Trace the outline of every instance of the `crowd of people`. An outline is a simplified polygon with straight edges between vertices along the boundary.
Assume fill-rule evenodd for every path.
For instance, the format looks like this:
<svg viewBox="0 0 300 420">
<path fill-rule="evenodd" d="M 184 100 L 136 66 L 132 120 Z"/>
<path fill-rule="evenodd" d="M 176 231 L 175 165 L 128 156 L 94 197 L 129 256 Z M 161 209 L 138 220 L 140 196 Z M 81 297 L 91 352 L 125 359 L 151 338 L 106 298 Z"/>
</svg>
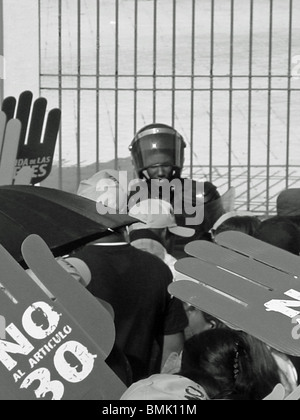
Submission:
<svg viewBox="0 0 300 420">
<path fill-rule="evenodd" d="M 125 191 L 118 172 L 113 170 L 101 171 L 88 180 L 82 180 L 77 193 L 98 203 L 105 196 L 104 204 L 118 212 L 127 211 L 135 220 L 130 226 L 114 231 L 100 240 L 88 244 L 69 255 L 69 261 L 82 261 L 90 279 L 85 286 L 97 298 L 109 305 L 116 329 L 116 339 L 114 348 L 107 362 L 128 388 L 121 399 L 126 400 L 134 399 L 205 400 L 213 399 L 260 400 L 268 396 L 279 382 L 283 384 L 287 396 L 297 387 L 300 372 L 298 360 L 271 348 L 263 342 L 242 331 L 233 330 L 222 321 L 169 294 L 168 287 L 171 283 L 189 277 L 176 271 L 176 262 L 186 255 L 184 250 L 187 243 L 198 239 L 217 243 L 217 236 L 224 231 L 239 231 L 296 255 L 300 254 L 300 239 L 298 217 L 300 213 L 300 190 L 292 190 L 292 203 L 298 200 L 298 205 L 288 205 L 287 197 L 278 196 L 278 215 L 271 217 L 263 217 L 250 212 L 226 211 L 217 187 L 211 183 L 187 180 L 182 177 L 185 143 L 183 138 L 175 129 L 164 124 L 150 124 L 138 131 L 130 146 L 132 160 L 138 179 L 131 191 Z M 137 191 L 142 199 L 136 200 Z"/>
</svg>

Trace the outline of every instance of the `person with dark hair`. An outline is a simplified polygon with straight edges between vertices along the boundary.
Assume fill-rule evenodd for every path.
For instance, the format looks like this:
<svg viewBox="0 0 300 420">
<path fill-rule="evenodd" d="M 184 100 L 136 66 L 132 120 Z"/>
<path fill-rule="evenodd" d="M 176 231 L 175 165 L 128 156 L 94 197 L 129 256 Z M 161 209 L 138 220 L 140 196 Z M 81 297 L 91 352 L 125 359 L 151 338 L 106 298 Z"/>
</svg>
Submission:
<svg viewBox="0 0 300 420">
<path fill-rule="evenodd" d="M 211 329 L 194 336 L 185 342 L 182 357 L 181 368 L 179 374 L 192 380 L 202 386 L 210 399 L 253 400 L 261 400 L 269 394 L 280 381 L 280 377 L 279 370 L 270 350 L 265 344 L 251 336 L 243 332 L 226 329 Z"/>
<path fill-rule="evenodd" d="M 133 381 L 143 378 L 152 373 L 159 373 L 161 366 L 172 351 L 181 351 L 184 340 L 183 332 L 187 325 L 187 318 L 181 301 L 171 296 L 168 292 L 168 286 L 173 280 L 172 272 L 166 264 L 157 257 L 134 247 L 127 243 L 122 232 L 118 231 L 95 242 L 88 244 L 72 253 L 71 256 L 84 261 L 91 271 L 91 281 L 87 288 L 93 295 L 109 303 L 113 309 L 116 332 L 116 345 L 125 355 L 132 369 L 132 377 Z M 151 352 L 155 348 L 155 355 Z"/>
<path fill-rule="evenodd" d="M 287 251 L 296 255 L 299 255 L 300 251 L 300 233 L 296 224 L 291 221 L 288 217 L 282 216 L 274 216 L 268 219 L 265 219 L 257 230 L 254 236 L 255 238 Z"/>
<path fill-rule="evenodd" d="M 200 310 L 184 302 L 184 304 L 189 321 L 189 324 L 185 331 L 185 337 L 186 341 L 193 337 L 210 330 L 217 330 L 222 329 L 231 330 L 232 326 L 207 313 Z M 279 369 L 281 382 L 284 386 L 287 394 L 292 392 L 298 386 L 298 376 L 297 367 L 294 362 L 296 358 L 282 353 L 272 348 L 270 348 L 271 353 Z M 163 373 L 178 373 L 180 370 L 182 354 L 171 354 L 162 370 Z"/>
<path fill-rule="evenodd" d="M 241 212 L 233 211 L 224 214 L 217 220 L 212 228 L 211 227 L 210 233 L 213 241 L 216 236 L 221 233 L 227 231 L 237 231 L 253 236 L 259 227 L 261 223 L 259 217 L 250 212 Z"/>
<path fill-rule="evenodd" d="M 174 209 L 177 224 L 181 226 L 188 225 L 196 230 L 195 234 L 192 239 L 174 238 L 173 249 L 170 247 L 169 251 L 177 258 L 184 255 L 183 249 L 186 243 L 198 239 L 207 239 L 209 236 L 208 232 L 215 222 L 225 211 L 222 203 L 222 199 L 215 185 L 207 181 L 203 183 L 193 180 L 188 180 L 182 177 L 182 173 L 184 162 L 184 152 L 186 144 L 181 134 L 172 127 L 165 124 L 157 123 L 153 123 L 144 127 L 137 132 L 129 147 L 131 153 L 133 165 L 138 177 L 142 180 L 144 180 L 149 193 L 149 198 L 160 198 L 167 200 L 162 192 L 165 186 L 169 187 L 169 195 L 168 199 Z M 159 193 L 158 196 L 153 196 L 153 181 L 157 183 Z"/>
<path fill-rule="evenodd" d="M 164 399 L 213 400 L 261 400 L 268 396 L 281 381 L 279 370 L 270 350 L 264 343 L 243 332 L 224 328 L 210 329 L 195 335 L 186 341 L 184 345 L 180 367 L 176 373 L 164 373 L 157 375 L 153 375 L 146 379 L 137 382 L 131 385 L 121 398 L 121 400 L 149 400 L 153 399 L 160 400 Z"/>
<path fill-rule="evenodd" d="M 185 338 L 186 340 L 193 336 L 210 329 L 220 328 L 224 328 L 227 326 L 223 322 L 216 318 L 210 315 L 187 303 L 184 303 L 184 307 L 189 321 L 189 325 L 185 330 Z"/>
<path fill-rule="evenodd" d="M 91 272 L 91 280 L 87 288 L 94 296 L 108 302 L 113 309 L 116 332 L 116 344 L 126 357 L 132 369 L 132 381 L 146 377 L 150 374 L 160 372 L 161 366 L 169 356 L 176 348 L 181 351 L 184 341 L 184 330 L 187 325 L 187 319 L 182 302 L 169 294 L 168 287 L 173 282 L 173 276 L 169 267 L 157 257 L 130 245 L 128 235 L 129 226 L 116 230 L 111 230 L 110 234 L 73 252 L 71 256 L 83 261 Z M 105 197 L 113 210 L 119 213 L 127 203 L 127 191 L 122 188 L 117 171 L 101 171 L 82 183 L 78 193 L 98 203 Z M 109 189 L 109 194 L 103 196 L 103 191 L 99 186 L 99 181 Z"/>
</svg>

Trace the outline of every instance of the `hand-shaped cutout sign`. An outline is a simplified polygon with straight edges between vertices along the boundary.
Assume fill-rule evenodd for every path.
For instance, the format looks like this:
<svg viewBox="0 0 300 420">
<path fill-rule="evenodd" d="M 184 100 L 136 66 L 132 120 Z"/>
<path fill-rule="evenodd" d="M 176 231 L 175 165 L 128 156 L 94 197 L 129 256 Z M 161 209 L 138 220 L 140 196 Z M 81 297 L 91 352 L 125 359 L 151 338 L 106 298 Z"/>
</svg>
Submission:
<svg viewBox="0 0 300 420">
<path fill-rule="evenodd" d="M 178 298 L 219 319 L 258 338 L 281 352 L 300 357 L 300 259 L 296 256 L 278 248 L 239 232 L 224 232 L 217 236 L 217 244 L 213 244 L 206 241 L 198 241 L 192 242 L 186 246 L 185 250 L 191 257 L 179 260 L 175 265 L 177 271 L 189 276 L 191 280 L 178 281 L 169 286 L 170 293 Z"/>
<path fill-rule="evenodd" d="M 0 185 L 12 185 L 15 175 L 15 165 L 21 131 L 21 122 L 16 119 L 12 119 L 7 123 L 7 118 L 4 112 L 0 110 Z"/>
<path fill-rule="evenodd" d="M 47 121 L 45 118 L 46 114 L 47 100 L 44 98 L 37 98 L 32 105 L 33 95 L 31 91 L 26 91 L 20 94 L 18 105 L 15 97 L 7 97 L 2 104 L 2 110 L 0 118 L 0 130 L 0 139 L 3 138 L 3 146 L 9 149 L 1 158 L 0 171 L 0 181 L 1 185 L 20 184 L 36 184 L 41 182 L 47 178 L 50 173 L 52 168 L 54 152 L 61 119 L 61 111 L 56 108 L 52 109 L 48 114 Z M 2 155 L 6 150 L 3 148 Z"/>
<path fill-rule="evenodd" d="M 22 253 L 28 266 L 43 285 L 43 289 L 29 276 L 4 248 L 0 246 L 0 312 L 6 323 L 6 339 L 0 339 L 0 400 L 28 400 L 41 399 L 64 400 L 97 399 L 102 400 L 118 400 L 127 388 L 104 362 L 113 347 L 115 336 L 114 323 L 108 311 L 84 288 L 71 277 L 55 260 L 46 244 L 39 236 L 31 235 L 23 242 Z"/>
</svg>

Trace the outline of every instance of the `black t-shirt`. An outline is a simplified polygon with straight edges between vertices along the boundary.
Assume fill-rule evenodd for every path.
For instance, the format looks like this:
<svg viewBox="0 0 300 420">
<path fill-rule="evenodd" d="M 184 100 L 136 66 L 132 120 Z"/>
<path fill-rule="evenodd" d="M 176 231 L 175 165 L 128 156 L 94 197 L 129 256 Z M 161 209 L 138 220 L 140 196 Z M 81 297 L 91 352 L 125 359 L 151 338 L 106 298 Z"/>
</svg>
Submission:
<svg viewBox="0 0 300 420">
<path fill-rule="evenodd" d="M 132 364 L 134 381 L 153 373 L 149 369 L 152 349 L 155 343 L 159 343 L 160 353 L 163 336 L 175 334 L 184 330 L 188 323 L 181 301 L 170 296 L 167 289 L 172 280 L 172 274 L 168 266 L 154 255 L 125 244 L 123 245 L 87 245 L 71 255 L 84 260 L 91 270 L 92 280 L 88 288 L 93 295 L 106 301 L 112 305 L 115 314 L 116 344 L 125 354 Z"/>
</svg>

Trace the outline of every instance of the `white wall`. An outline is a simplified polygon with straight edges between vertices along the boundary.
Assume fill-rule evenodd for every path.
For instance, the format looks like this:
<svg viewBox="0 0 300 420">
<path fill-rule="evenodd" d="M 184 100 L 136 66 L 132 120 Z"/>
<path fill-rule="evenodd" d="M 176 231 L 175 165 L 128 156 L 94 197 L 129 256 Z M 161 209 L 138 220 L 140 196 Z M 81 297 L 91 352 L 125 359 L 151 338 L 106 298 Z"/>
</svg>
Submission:
<svg viewBox="0 0 300 420">
<path fill-rule="evenodd" d="M 4 54 L 6 66 L 6 77 L 4 81 L 4 97 L 12 95 L 17 97 L 23 90 L 31 90 L 35 97 L 39 96 L 39 49 L 38 0 L 3 0 L 4 42 Z"/>
</svg>

